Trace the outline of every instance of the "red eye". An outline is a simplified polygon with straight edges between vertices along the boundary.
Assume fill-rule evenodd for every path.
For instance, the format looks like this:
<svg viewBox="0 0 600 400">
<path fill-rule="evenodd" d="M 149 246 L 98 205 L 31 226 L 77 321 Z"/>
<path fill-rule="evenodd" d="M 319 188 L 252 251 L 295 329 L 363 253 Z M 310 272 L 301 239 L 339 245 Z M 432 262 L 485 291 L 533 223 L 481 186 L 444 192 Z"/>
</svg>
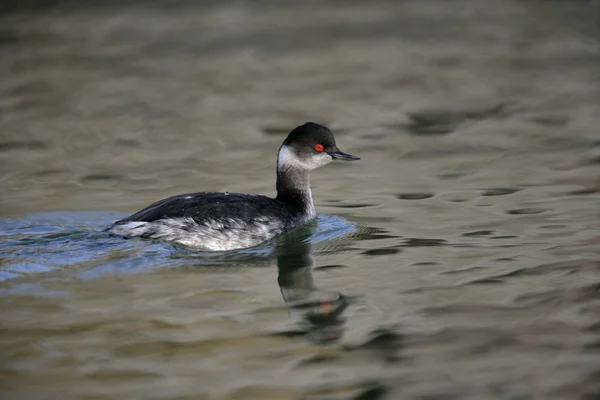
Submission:
<svg viewBox="0 0 600 400">
<path fill-rule="evenodd" d="M 322 152 L 324 150 L 324 146 L 321 144 L 316 144 L 315 146 L 315 150 L 319 152 Z"/>
</svg>

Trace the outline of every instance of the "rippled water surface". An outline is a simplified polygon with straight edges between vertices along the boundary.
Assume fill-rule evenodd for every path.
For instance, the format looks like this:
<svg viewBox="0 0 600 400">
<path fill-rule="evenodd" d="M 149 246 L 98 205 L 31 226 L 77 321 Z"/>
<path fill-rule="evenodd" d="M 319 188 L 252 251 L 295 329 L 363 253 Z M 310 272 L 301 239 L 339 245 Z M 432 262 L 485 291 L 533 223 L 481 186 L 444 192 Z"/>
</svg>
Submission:
<svg viewBox="0 0 600 400">
<path fill-rule="evenodd" d="M 86 2 L 45 2 L 45 8 L 23 7 L 34 2 L 10 2 L 0 18 L 0 398 L 6 399 L 596 399 L 600 394 L 600 34 L 595 22 L 597 6 L 587 1 L 414 1 L 353 2 Z M 341 149 L 363 157 L 360 162 L 333 164 L 312 173 L 312 187 L 319 216 L 314 223 L 256 248 L 230 252 L 202 252 L 163 244 L 108 236 L 101 230 L 116 219 L 168 195 L 197 191 L 229 191 L 274 194 L 275 153 L 289 129 L 308 120 L 329 125 Z"/>
</svg>

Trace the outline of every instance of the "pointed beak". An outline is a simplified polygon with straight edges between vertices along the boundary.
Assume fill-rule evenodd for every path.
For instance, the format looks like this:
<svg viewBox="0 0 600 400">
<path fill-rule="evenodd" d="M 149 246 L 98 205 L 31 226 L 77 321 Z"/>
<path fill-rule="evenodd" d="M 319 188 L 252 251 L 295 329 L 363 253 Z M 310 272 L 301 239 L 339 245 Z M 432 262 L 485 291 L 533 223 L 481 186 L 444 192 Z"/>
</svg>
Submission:
<svg viewBox="0 0 600 400">
<path fill-rule="evenodd" d="M 329 154 L 333 159 L 349 161 L 360 160 L 360 157 L 355 156 L 341 151 L 339 149 L 335 149 L 335 150 L 329 153 Z"/>
</svg>

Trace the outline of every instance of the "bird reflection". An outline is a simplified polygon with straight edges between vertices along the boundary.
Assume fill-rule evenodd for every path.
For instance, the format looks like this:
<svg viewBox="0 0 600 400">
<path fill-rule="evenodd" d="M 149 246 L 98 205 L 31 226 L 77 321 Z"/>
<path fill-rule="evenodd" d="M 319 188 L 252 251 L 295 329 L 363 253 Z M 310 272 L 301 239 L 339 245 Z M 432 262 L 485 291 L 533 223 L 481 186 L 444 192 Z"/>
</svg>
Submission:
<svg viewBox="0 0 600 400">
<path fill-rule="evenodd" d="M 299 319 L 302 327 L 305 331 L 308 339 L 316 343 L 329 343 L 338 341 L 342 337 L 345 326 L 345 319 L 342 315 L 348 304 L 348 300 L 342 293 L 318 289 L 315 284 L 312 270 L 314 263 L 312 255 L 312 245 L 307 239 L 317 226 L 310 225 L 302 229 L 288 234 L 283 237 L 276 250 L 278 270 L 278 282 L 283 298 L 289 309 L 290 317 Z"/>
</svg>

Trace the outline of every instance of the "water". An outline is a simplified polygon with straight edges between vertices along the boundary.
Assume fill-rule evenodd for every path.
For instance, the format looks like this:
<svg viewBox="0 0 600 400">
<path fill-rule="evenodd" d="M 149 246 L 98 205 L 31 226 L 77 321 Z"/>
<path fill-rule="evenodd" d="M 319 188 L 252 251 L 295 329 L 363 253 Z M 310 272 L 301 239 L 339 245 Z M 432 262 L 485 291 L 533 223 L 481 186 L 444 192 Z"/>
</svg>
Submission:
<svg viewBox="0 0 600 400">
<path fill-rule="evenodd" d="M 71 2 L 13 3 L 0 17 L 0 322 L 0 397 L 9 399 L 86 398 L 93 399 L 482 399 L 592 399 L 600 396 L 600 135 L 600 32 L 595 22 L 597 6 L 589 2 L 380 1 L 372 2 L 141 2 L 80 5 Z M 363 157 L 360 162 L 332 164 L 312 174 L 313 193 L 319 216 L 314 224 L 253 249 L 225 253 L 200 252 L 159 243 L 115 238 L 101 232 L 110 222 L 168 195 L 205 190 L 274 194 L 275 152 L 288 131 L 309 119 L 332 127 L 341 149 Z"/>
</svg>

